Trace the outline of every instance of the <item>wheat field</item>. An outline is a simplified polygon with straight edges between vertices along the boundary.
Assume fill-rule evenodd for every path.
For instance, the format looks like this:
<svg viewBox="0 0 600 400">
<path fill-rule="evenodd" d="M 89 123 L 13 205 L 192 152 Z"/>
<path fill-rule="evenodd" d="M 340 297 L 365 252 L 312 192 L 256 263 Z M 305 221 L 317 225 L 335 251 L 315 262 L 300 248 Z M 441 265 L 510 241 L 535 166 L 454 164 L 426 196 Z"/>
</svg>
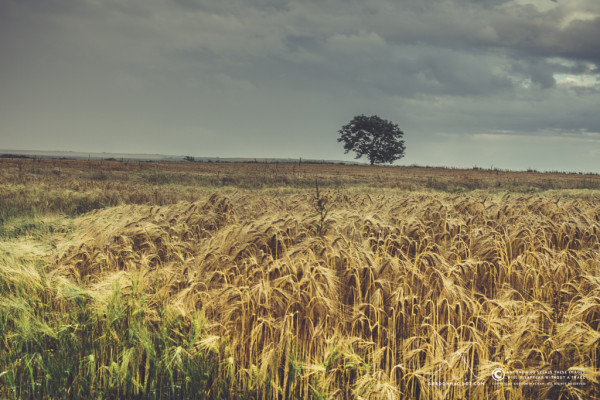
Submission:
<svg viewBox="0 0 600 400">
<path fill-rule="evenodd" d="M 306 165 L 225 165 L 112 163 L 90 166 L 82 162 L 2 160 L 0 277 L 0 397 L 21 398 L 458 399 L 527 399 L 531 398 L 582 399 L 599 398 L 600 338 L 600 191 L 578 185 L 597 185 L 597 176 L 420 169 L 404 169 Z"/>
</svg>

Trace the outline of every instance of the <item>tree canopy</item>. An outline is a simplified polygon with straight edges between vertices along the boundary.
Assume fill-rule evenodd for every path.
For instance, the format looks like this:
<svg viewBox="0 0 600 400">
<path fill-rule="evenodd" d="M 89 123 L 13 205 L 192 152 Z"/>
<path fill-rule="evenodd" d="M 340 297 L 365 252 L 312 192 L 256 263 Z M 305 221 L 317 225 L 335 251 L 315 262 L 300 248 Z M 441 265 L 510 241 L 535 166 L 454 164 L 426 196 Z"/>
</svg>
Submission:
<svg viewBox="0 0 600 400">
<path fill-rule="evenodd" d="M 344 142 L 345 153 L 351 151 L 355 152 L 357 159 L 363 156 L 367 156 L 371 164 L 390 163 L 404 156 L 405 146 L 402 138 L 404 134 L 398 127 L 398 125 L 383 119 L 375 115 L 371 116 L 360 115 L 355 117 L 346 125 L 345 125 L 338 131 L 339 135 L 338 142 Z"/>
</svg>

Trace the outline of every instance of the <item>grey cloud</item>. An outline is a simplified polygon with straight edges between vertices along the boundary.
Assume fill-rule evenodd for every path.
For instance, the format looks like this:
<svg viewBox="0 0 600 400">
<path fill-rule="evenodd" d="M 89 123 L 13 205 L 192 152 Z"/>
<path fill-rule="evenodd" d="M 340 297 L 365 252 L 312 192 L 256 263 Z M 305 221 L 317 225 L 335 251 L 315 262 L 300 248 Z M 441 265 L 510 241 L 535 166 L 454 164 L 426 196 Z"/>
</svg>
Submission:
<svg viewBox="0 0 600 400">
<path fill-rule="evenodd" d="M 255 0 L 251 1 L 237 0 L 224 0 L 220 1 L 202 0 L 175 0 L 175 3 L 190 10 L 200 10 L 215 13 L 230 13 L 241 14 L 249 8 L 247 7 L 268 11 L 286 11 L 290 9 L 291 0 Z"/>
<path fill-rule="evenodd" d="M 494 73 L 492 64 L 488 62 L 489 58 L 487 59 L 469 54 L 459 54 L 453 51 L 438 50 L 423 59 L 420 64 L 422 73 L 439 84 L 439 93 L 443 94 L 461 96 L 475 96 L 496 94 L 512 87 L 512 83 L 506 78 Z"/>
<path fill-rule="evenodd" d="M 0 77 L 0 132 L 10 131 L 14 144 L 20 135 L 34 139 L 36 129 L 62 139 L 62 148 L 72 143 L 102 145 L 100 134 L 112 141 L 129 134 L 128 147 L 141 142 L 152 152 L 180 152 L 199 145 L 198 155 L 245 155 L 245 151 L 270 153 L 275 156 L 294 156 L 294 151 L 325 158 L 343 158 L 334 136 L 339 126 L 357 113 L 377 113 L 400 124 L 412 143 L 439 143 L 441 133 L 462 140 L 469 134 L 509 131 L 533 137 L 549 130 L 556 136 L 573 132 L 600 132 L 596 109 L 600 101 L 599 85 L 570 85 L 561 76 L 591 76 L 600 72 L 600 19 L 600 5 L 594 0 L 553 3 L 549 0 L 501 0 L 370 1 L 310 0 L 299 2 L 267 0 L 175 0 L 73 2 L 62 0 L 0 2 L 0 53 L 4 57 Z M 413 162 L 428 163 L 426 152 Z M 166 131 L 174 140 L 163 140 Z M 203 138 L 194 142 L 194 131 Z M 153 144 L 170 148 L 151 149 Z"/>
<path fill-rule="evenodd" d="M 534 55 L 538 57 L 563 57 L 600 63 L 598 55 L 600 48 L 600 19 L 585 20 L 573 19 L 564 26 L 565 20 L 569 19 L 574 10 L 561 6 L 543 13 L 532 5 L 519 5 L 504 2 L 470 2 L 471 6 L 464 2 L 427 3 L 427 15 L 421 16 L 410 7 L 397 14 L 381 15 L 371 21 L 373 27 L 382 31 L 383 37 L 399 44 L 414 43 L 473 52 L 501 49 L 517 54 Z M 600 10 L 592 5 L 590 15 L 600 15 Z M 506 3 L 508 7 L 497 7 L 501 3 Z M 392 21 L 399 16 L 396 25 Z"/>
<path fill-rule="evenodd" d="M 491 37 L 481 42 L 482 45 L 504 48 L 517 53 L 542 57 L 558 57 L 600 63 L 600 17 L 600 10 L 597 9 L 589 15 L 596 14 L 596 18 L 589 20 L 574 19 L 565 23 L 575 11 L 561 7 L 542 13 L 531 7 L 517 7 L 504 13 L 493 15 L 489 24 L 496 33 L 496 37 Z"/>
<path fill-rule="evenodd" d="M 546 89 L 554 87 L 556 81 L 553 74 L 558 70 L 563 70 L 563 68 L 561 67 L 541 59 L 528 57 L 530 58 L 521 58 L 513 62 L 512 71 L 516 76 L 523 76 L 522 84 L 528 84 L 528 79 L 532 83 L 540 85 L 541 88 Z"/>
<path fill-rule="evenodd" d="M 591 21 L 577 21 L 570 23 L 559 41 L 558 54 L 564 57 L 570 57 L 581 60 L 588 60 L 600 65 L 600 16 Z"/>
<path fill-rule="evenodd" d="M 320 46 L 319 41 L 316 37 L 307 35 L 297 35 L 289 34 L 283 39 L 286 46 L 289 51 L 294 52 L 303 51 L 314 52 L 318 51 Z"/>
</svg>

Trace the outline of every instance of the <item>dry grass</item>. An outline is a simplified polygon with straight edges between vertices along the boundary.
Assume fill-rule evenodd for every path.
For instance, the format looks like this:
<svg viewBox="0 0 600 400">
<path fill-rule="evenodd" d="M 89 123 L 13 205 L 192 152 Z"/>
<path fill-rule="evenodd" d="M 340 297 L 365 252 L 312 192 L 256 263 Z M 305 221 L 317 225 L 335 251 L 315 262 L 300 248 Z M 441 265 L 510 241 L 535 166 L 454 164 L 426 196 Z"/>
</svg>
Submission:
<svg viewBox="0 0 600 400">
<path fill-rule="evenodd" d="M 600 325 L 600 193 L 593 191 L 549 191 L 536 195 L 480 189 L 465 195 L 428 191 L 414 180 L 402 182 L 415 188 L 374 190 L 362 186 L 361 168 L 329 166 L 305 179 L 308 187 L 319 177 L 322 197 L 328 206 L 324 231 L 315 212 L 315 192 L 299 183 L 292 191 L 270 181 L 263 190 L 221 189 L 210 187 L 171 186 L 163 201 L 152 202 L 145 193 L 149 183 L 138 183 L 140 191 L 121 195 L 145 199 L 131 202 L 122 197 L 115 205 L 68 218 L 35 216 L 33 225 L 23 234 L 5 234 L 0 263 L 0 292 L 5 299 L 0 307 L 0 396 L 177 398 L 182 396 L 257 398 L 453 399 L 472 398 L 595 398 L 599 396 Z M 585 385 L 496 385 L 491 374 L 497 367 L 507 371 L 583 371 Z M 139 175 L 98 181 L 132 188 Z M 17 222 L 19 217 L 6 220 L 4 233 L 16 231 Z M 369 169 L 372 174 L 395 173 L 393 168 Z M 40 184 L 63 190 L 57 182 L 41 180 Z M 199 168 L 200 163 L 188 163 L 181 168 Z M 357 171 L 354 176 L 333 171 Z M 86 173 L 75 168 L 68 174 Z"/>
</svg>

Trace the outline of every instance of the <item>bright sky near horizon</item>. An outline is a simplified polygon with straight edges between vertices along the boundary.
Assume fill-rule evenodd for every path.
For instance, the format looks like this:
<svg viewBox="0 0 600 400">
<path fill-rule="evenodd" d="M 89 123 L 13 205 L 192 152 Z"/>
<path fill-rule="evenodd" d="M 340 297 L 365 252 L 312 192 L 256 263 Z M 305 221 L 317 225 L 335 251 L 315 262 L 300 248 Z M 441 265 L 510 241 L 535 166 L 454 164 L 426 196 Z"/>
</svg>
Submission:
<svg viewBox="0 0 600 400">
<path fill-rule="evenodd" d="M 148 153 L 202 156 L 354 160 L 336 140 L 338 129 L 359 114 L 376 115 L 394 122 L 405 132 L 406 156 L 396 164 L 600 172 L 600 0 L 366 0 L 210 0 L 0 0 L 0 149 L 65 150 L 91 152 Z"/>
</svg>

